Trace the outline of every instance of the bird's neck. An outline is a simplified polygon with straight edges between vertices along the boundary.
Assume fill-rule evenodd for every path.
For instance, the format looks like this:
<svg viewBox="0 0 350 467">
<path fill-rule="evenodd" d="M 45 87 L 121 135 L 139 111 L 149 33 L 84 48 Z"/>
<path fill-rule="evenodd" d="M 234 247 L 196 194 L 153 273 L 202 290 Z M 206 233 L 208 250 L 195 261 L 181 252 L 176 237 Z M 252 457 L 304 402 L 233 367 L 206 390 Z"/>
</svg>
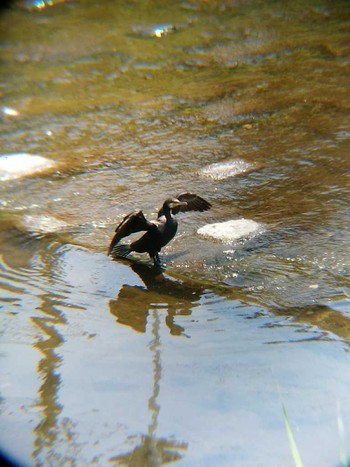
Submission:
<svg viewBox="0 0 350 467">
<path fill-rule="evenodd" d="M 164 215 L 165 215 L 167 221 L 173 221 L 174 219 L 173 215 L 172 214 L 170 209 L 168 209 L 164 211 Z"/>
</svg>

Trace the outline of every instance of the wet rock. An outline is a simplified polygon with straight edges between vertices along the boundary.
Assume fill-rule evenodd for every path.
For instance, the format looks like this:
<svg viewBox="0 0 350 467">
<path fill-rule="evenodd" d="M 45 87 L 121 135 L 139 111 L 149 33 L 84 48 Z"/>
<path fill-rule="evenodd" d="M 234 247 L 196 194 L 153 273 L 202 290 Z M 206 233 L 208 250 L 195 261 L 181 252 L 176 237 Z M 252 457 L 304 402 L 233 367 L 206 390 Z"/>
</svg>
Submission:
<svg viewBox="0 0 350 467">
<path fill-rule="evenodd" d="M 224 222 L 208 224 L 198 229 L 198 234 L 221 241 L 225 243 L 231 242 L 239 239 L 244 237 L 248 237 L 254 236 L 263 232 L 265 228 L 260 224 L 252 220 L 242 218 L 237 220 L 231 220 Z"/>
<path fill-rule="evenodd" d="M 200 174 L 215 180 L 220 180 L 232 177 L 244 173 L 253 168 L 253 165 L 242 159 L 236 159 L 234 160 L 211 164 L 203 168 L 200 172 Z"/>
<path fill-rule="evenodd" d="M 23 227 L 31 233 L 36 234 L 45 234 L 61 232 L 67 229 L 69 226 L 67 223 L 54 217 L 47 215 L 25 215 L 22 220 Z"/>
<path fill-rule="evenodd" d="M 10 154 L 0 155 L 0 181 L 4 181 L 11 180 L 27 176 L 51 169 L 55 166 L 54 162 L 41 156 L 24 153 L 16 153 Z"/>
</svg>

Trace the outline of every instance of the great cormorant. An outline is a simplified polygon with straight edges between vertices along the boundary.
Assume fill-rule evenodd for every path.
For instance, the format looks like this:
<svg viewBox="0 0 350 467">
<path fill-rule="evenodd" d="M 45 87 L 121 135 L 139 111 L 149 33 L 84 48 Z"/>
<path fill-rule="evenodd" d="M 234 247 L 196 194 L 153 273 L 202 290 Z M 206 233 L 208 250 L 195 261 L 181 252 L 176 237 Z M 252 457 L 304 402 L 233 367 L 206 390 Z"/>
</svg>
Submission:
<svg viewBox="0 0 350 467">
<path fill-rule="evenodd" d="M 162 247 L 168 244 L 176 234 L 178 225 L 177 221 L 173 215 L 180 212 L 193 211 L 205 211 L 211 208 L 211 204 L 198 195 L 191 193 L 182 193 L 176 198 L 169 198 L 165 200 L 158 213 L 157 219 L 151 222 L 147 220 L 141 210 L 135 211 L 127 215 L 117 227 L 113 238 L 109 247 L 108 254 L 115 258 L 118 257 L 125 257 L 133 251 L 140 253 L 148 253 L 153 260 L 155 265 L 159 266 L 161 264 L 159 256 Z M 119 244 L 120 240 L 123 238 L 140 231 L 147 231 L 144 235 L 137 240 L 129 244 Z"/>
</svg>

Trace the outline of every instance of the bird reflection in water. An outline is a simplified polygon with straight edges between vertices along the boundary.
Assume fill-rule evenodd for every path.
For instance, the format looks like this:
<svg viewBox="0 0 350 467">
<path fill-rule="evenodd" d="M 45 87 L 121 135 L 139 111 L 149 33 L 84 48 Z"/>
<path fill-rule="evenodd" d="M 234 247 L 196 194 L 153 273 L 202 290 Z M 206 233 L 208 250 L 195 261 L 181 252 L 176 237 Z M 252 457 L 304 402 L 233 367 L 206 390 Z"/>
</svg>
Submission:
<svg viewBox="0 0 350 467">
<path fill-rule="evenodd" d="M 117 318 L 117 323 L 132 327 L 136 332 L 146 333 L 147 319 L 151 310 L 164 310 L 166 314 L 165 322 L 172 335 L 184 335 L 184 328 L 174 322 L 177 315 L 187 316 L 191 314 L 193 309 L 199 301 L 205 287 L 193 287 L 177 280 L 171 279 L 163 274 L 161 270 L 149 267 L 143 264 L 131 262 L 131 266 L 133 270 L 141 279 L 145 286 L 137 286 L 123 285 L 116 299 L 110 300 L 109 305 L 111 314 Z"/>
<path fill-rule="evenodd" d="M 157 437 L 158 420 L 160 412 L 160 406 L 158 402 L 162 372 L 160 330 L 161 322 L 160 318 L 162 310 L 166 310 L 167 314 L 165 321 L 172 335 L 184 335 L 184 328 L 174 323 L 174 315 L 190 315 L 192 309 L 201 296 L 203 289 L 196 289 L 178 281 L 167 278 L 161 271 L 138 263 L 132 263 L 132 270 L 138 274 L 146 287 L 124 285 L 120 291 L 117 300 L 110 300 L 110 312 L 117 318 L 117 322 L 128 326 L 138 332 L 146 333 L 147 323 L 151 328 L 152 339 L 149 348 L 152 355 L 153 379 L 153 390 L 148 402 L 148 407 L 151 415 L 151 419 L 147 430 L 147 434 L 143 434 L 138 445 L 128 453 L 111 458 L 110 461 L 118 465 L 143 466 L 154 466 L 176 461 L 181 459 L 188 446 L 187 442 L 178 442 L 174 438 L 168 439 Z"/>
<path fill-rule="evenodd" d="M 153 387 L 152 394 L 148 401 L 148 407 L 151 414 L 151 419 L 147 430 L 147 434 L 142 435 L 139 443 L 129 452 L 111 458 L 110 462 L 119 465 L 125 465 L 137 467 L 141 467 L 148 466 L 153 467 L 176 461 L 182 458 L 182 451 L 186 450 L 189 445 L 185 442 L 179 442 L 174 439 L 158 438 L 156 434 L 158 426 L 158 420 L 160 412 L 160 406 L 157 401 L 160 391 L 160 383 L 162 374 L 161 353 L 161 344 L 159 332 L 160 326 L 159 314 L 157 311 L 153 314 L 152 331 L 153 338 L 150 345 L 150 350 L 152 354 L 153 380 Z"/>
</svg>

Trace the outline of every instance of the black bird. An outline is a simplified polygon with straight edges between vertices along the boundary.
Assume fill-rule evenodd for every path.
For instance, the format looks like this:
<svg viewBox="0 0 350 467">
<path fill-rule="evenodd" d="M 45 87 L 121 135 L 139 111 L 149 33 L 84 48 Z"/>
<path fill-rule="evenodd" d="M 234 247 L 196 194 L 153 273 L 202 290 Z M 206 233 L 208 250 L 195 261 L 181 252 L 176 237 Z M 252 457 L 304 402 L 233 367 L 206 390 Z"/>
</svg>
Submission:
<svg viewBox="0 0 350 467">
<path fill-rule="evenodd" d="M 205 211 L 211 208 L 211 204 L 198 195 L 191 193 L 182 193 L 176 198 L 169 198 L 165 200 L 158 213 L 157 219 L 151 222 L 147 220 L 141 210 L 135 211 L 127 215 L 117 227 L 113 238 L 109 247 L 108 254 L 115 258 L 118 257 L 126 257 L 133 251 L 140 253 L 148 253 L 153 260 L 155 265 L 160 266 L 161 264 L 159 256 L 162 247 L 168 244 L 174 237 L 177 231 L 178 224 L 173 215 L 180 212 L 193 211 Z M 137 240 L 129 244 L 119 244 L 120 240 L 123 238 L 140 231 L 147 231 L 144 235 Z"/>
</svg>

